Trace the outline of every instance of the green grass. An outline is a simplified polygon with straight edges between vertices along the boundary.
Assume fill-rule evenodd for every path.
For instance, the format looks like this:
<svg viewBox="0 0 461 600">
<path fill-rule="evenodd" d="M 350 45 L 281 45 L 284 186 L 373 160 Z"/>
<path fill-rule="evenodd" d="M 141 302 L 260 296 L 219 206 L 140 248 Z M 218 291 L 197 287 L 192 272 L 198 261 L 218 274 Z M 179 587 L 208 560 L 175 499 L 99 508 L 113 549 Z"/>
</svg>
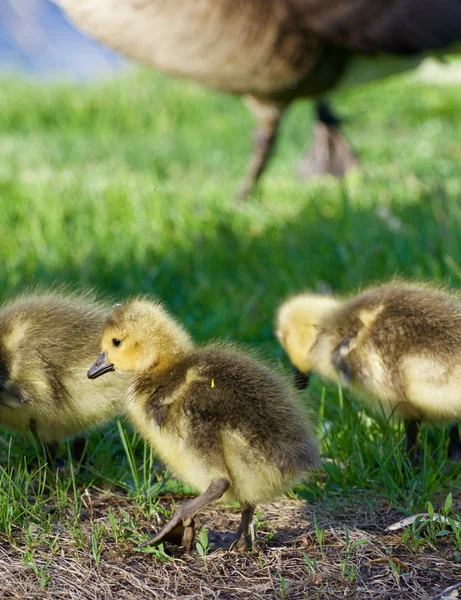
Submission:
<svg viewBox="0 0 461 600">
<path fill-rule="evenodd" d="M 458 288 L 461 280 L 461 95 L 458 87 L 424 85 L 399 79 L 339 95 L 336 108 L 346 117 L 345 129 L 362 162 L 362 171 L 340 182 L 329 179 L 307 183 L 297 181 L 292 174 L 305 144 L 311 140 L 311 108 L 307 102 L 294 105 L 284 122 L 275 157 L 255 196 L 237 209 L 232 198 L 250 152 L 253 121 L 239 99 L 215 94 L 192 85 L 142 71 L 82 87 L 71 84 L 40 84 L 5 78 L 0 87 L 0 296 L 4 298 L 27 285 L 58 280 L 96 288 L 116 299 L 144 291 L 161 297 L 198 340 L 223 337 L 257 347 L 264 355 L 288 364 L 271 331 L 275 307 L 286 295 L 305 288 L 349 291 L 368 283 L 397 275 L 436 279 Z M 420 469 L 412 470 L 403 452 L 403 429 L 370 418 L 353 396 L 315 379 L 306 400 L 311 404 L 318 423 L 323 455 L 332 459 L 321 474 L 296 489 L 302 497 L 326 504 L 365 502 L 372 508 L 383 502 L 405 513 L 425 509 L 429 499 L 438 507 L 450 491 L 460 493 L 460 468 L 443 460 L 445 435 L 426 427 L 423 441 L 425 456 Z M 0 528 L 11 541 L 20 533 L 27 538 L 31 522 L 51 527 L 50 497 L 58 513 L 64 505 L 78 547 L 78 517 L 86 485 L 134 497 L 145 515 L 157 510 L 157 495 L 161 489 L 182 489 L 155 470 L 150 451 L 129 429 L 123 436 L 114 424 L 90 435 L 90 465 L 49 486 L 43 467 L 30 462 L 35 453 L 28 441 L 3 431 L 0 440 Z M 101 531 L 95 530 L 91 548 L 97 568 Z"/>
</svg>

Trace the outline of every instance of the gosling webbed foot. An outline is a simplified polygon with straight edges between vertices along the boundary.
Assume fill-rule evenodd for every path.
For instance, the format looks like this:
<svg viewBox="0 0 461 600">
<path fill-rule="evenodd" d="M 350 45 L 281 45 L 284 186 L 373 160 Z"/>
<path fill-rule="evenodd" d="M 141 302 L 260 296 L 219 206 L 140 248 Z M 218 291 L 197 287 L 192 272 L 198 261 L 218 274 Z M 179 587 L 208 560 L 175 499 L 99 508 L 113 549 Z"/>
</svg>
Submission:
<svg viewBox="0 0 461 600">
<path fill-rule="evenodd" d="M 229 548 L 229 550 L 233 551 L 242 552 L 246 552 L 251 546 L 250 542 L 247 535 L 243 535 L 241 534 L 236 536 L 234 540 L 231 544 Z"/>
<path fill-rule="evenodd" d="M 185 502 L 176 509 L 172 517 L 155 536 L 140 545 L 140 547 L 145 547 L 152 544 L 158 543 L 164 540 L 168 542 L 171 534 L 177 539 L 178 533 L 174 533 L 178 528 L 183 527 L 184 531 L 181 536 L 181 541 L 188 551 L 192 549 L 195 537 L 195 528 L 194 517 L 199 510 L 222 496 L 229 487 L 229 481 L 223 478 L 212 482 L 205 492 L 201 495 Z"/>
<path fill-rule="evenodd" d="M 181 545 L 189 552 L 191 552 L 194 546 L 195 538 L 195 520 L 192 518 L 186 518 L 182 523 L 183 527 L 183 531 L 181 541 Z"/>
<path fill-rule="evenodd" d="M 252 545 L 252 541 L 249 537 L 249 529 L 255 510 L 255 506 L 251 505 L 242 509 L 242 515 L 240 523 L 236 533 L 235 539 L 230 546 L 230 550 L 235 550 L 239 552 L 244 552 L 248 550 Z"/>
<path fill-rule="evenodd" d="M 193 548 L 195 537 L 195 522 L 193 516 L 183 515 L 182 506 L 180 506 L 175 512 L 171 518 L 156 535 L 140 545 L 140 548 L 166 541 L 174 545 L 183 546 L 189 551 Z"/>
<path fill-rule="evenodd" d="M 195 521 L 192 517 L 187 517 L 175 525 L 170 529 L 166 530 L 170 522 L 154 537 L 140 545 L 140 547 L 144 547 L 162 542 L 167 542 L 173 545 L 184 547 L 189 553 L 193 548 L 195 539 Z"/>
</svg>

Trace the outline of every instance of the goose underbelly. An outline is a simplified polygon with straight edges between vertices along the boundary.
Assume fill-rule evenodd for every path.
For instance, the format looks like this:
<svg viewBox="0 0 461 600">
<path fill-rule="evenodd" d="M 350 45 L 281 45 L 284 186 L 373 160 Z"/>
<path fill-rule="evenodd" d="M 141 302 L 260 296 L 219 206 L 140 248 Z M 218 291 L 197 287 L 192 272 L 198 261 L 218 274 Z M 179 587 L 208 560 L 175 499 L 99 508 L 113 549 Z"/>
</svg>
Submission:
<svg viewBox="0 0 461 600">
<path fill-rule="evenodd" d="M 316 39 L 309 39 L 295 31 L 286 32 L 284 17 L 277 2 L 257 1 L 248 2 L 197 0 L 193 2 L 175 2 L 173 10 L 171 0 L 54 0 L 62 7 L 73 22 L 86 33 L 125 55 L 168 73 L 187 77 L 213 88 L 229 92 L 265 95 L 282 93 L 297 86 L 319 57 L 319 45 Z"/>
</svg>

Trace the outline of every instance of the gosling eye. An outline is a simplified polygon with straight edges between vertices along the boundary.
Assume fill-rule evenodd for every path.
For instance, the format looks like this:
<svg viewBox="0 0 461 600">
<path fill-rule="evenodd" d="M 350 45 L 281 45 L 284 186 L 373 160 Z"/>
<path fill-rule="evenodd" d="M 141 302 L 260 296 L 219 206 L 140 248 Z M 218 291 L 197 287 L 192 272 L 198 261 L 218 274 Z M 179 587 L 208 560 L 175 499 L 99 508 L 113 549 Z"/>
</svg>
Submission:
<svg viewBox="0 0 461 600">
<path fill-rule="evenodd" d="M 120 339 L 116 338 L 113 338 L 112 341 L 113 346 L 115 347 L 119 347 L 121 344 L 122 343 Z"/>
</svg>

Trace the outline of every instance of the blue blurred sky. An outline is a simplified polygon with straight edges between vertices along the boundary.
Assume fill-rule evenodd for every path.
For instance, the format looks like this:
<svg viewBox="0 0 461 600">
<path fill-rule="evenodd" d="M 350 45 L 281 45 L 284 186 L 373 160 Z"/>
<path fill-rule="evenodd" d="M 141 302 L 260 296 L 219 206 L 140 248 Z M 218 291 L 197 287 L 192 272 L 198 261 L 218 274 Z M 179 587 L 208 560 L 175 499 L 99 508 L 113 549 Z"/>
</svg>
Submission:
<svg viewBox="0 0 461 600">
<path fill-rule="evenodd" d="M 48 0 L 0 0 L 0 71 L 18 71 L 40 77 L 56 77 L 63 76 L 81 79 L 97 76 L 122 66 L 122 60 L 110 51 L 76 31 L 66 20 L 57 6 Z"/>
</svg>

